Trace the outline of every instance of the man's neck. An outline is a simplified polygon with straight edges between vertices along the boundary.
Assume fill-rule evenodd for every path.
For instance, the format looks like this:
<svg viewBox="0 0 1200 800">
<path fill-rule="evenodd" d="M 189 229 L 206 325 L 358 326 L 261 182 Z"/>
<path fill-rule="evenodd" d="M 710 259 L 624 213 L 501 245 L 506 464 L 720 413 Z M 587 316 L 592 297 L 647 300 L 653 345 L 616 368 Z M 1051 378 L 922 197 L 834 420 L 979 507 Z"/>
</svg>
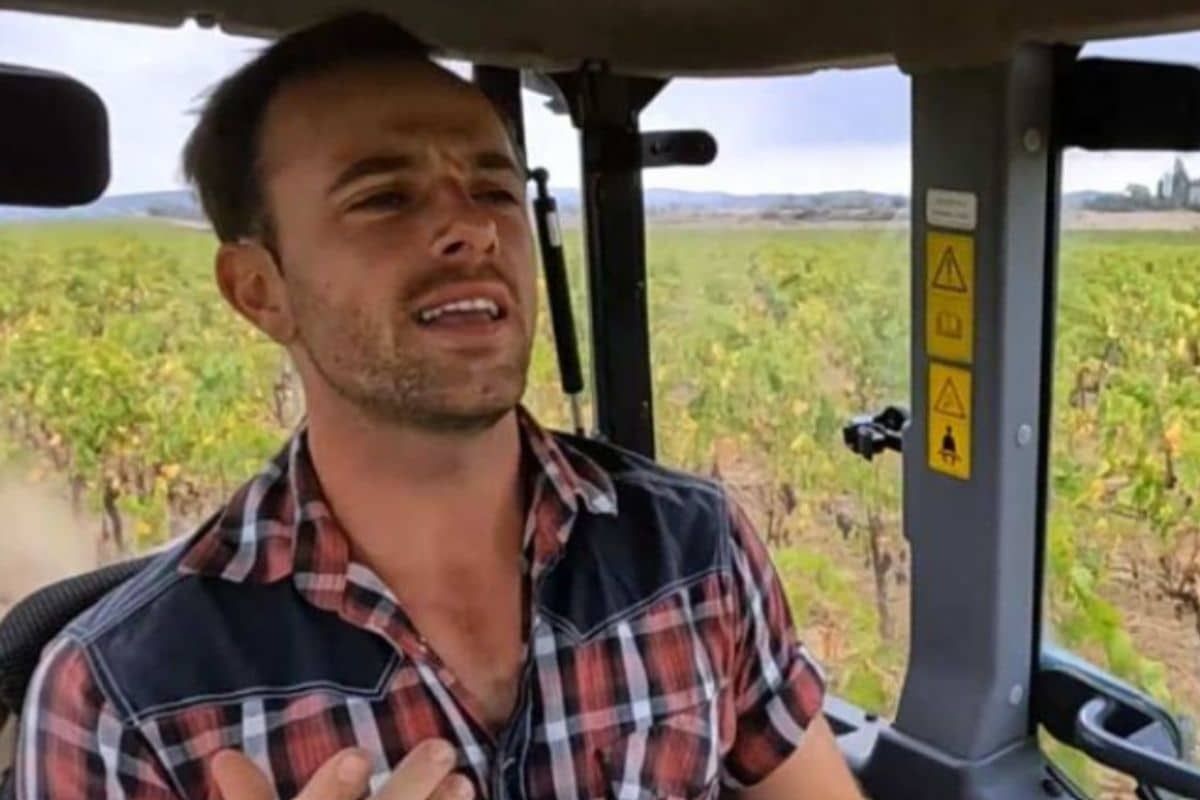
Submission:
<svg viewBox="0 0 1200 800">
<path fill-rule="evenodd" d="M 491 428 L 471 434 L 451 434 L 372 422 L 354 414 L 310 414 L 308 429 L 310 453 L 326 499 L 349 540 L 355 558 L 374 568 L 389 584 L 434 575 L 482 569 L 518 556 L 524 515 L 521 474 L 521 441 L 517 415 L 513 411 Z"/>
</svg>

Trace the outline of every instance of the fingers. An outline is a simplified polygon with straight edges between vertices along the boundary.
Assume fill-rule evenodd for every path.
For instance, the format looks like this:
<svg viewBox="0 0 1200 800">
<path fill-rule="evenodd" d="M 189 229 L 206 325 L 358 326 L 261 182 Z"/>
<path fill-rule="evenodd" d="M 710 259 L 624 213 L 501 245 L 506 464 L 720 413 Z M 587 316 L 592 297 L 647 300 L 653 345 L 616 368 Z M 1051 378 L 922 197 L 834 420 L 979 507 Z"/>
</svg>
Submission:
<svg viewBox="0 0 1200 800">
<path fill-rule="evenodd" d="M 335 755 L 321 766 L 295 800 L 355 800 L 365 794 L 370 771 L 369 761 L 361 750 L 347 749 Z M 222 800 L 276 800 L 276 794 L 267 777 L 244 755 L 232 749 L 216 754 L 211 765 L 212 776 Z"/>
<path fill-rule="evenodd" d="M 360 749 L 352 748 L 338 753 L 324 763 L 312 777 L 295 800 L 356 800 L 366 793 L 371 770 L 368 756 Z M 238 800 L 233 797 L 226 800 Z"/>
<path fill-rule="evenodd" d="M 456 762 L 456 751 L 449 742 L 439 739 L 430 739 L 416 746 L 399 764 L 377 794 L 373 795 L 372 800 L 430 800 L 442 787 L 443 782 L 457 788 L 460 779 L 470 785 L 461 775 L 447 781 Z M 444 800 L 460 800 L 460 795 L 445 795 Z"/>
<path fill-rule="evenodd" d="M 473 784 L 464 775 L 452 774 L 457 756 L 455 748 L 444 740 L 427 740 L 414 748 L 398 765 L 372 800 L 473 800 L 475 796 Z M 370 773 L 370 763 L 366 754 L 358 749 L 348 749 L 340 752 L 322 765 L 294 800 L 355 800 L 366 793 Z M 275 791 L 266 777 L 247 757 L 237 751 L 227 750 L 214 757 L 211 767 L 213 780 L 222 800 L 276 800 Z"/>
<path fill-rule="evenodd" d="M 429 800 L 474 800 L 475 792 L 472 782 L 462 774 L 453 774 L 444 779 L 434 791 Z"/>
<path fill-rule="evenodd" d="M 212 779 L 222 800 L 275 800 L 275 792 L 268 780 L 256 766 L 245 755 L 233 750 L 225 750 L 217 754 L 213 759 L 210 766 Z"/>
</svg>

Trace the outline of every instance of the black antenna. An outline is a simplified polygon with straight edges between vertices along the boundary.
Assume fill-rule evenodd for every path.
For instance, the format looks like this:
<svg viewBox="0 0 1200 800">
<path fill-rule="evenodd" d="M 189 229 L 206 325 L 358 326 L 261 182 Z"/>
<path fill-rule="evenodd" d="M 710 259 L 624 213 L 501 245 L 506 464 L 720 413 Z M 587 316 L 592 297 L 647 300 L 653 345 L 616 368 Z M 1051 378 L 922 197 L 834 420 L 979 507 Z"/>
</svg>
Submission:
<svg viewBox="0 0 1200 800">
<path fill-rule="evenodd" d="M 542 167 L 530 171 L 530 177 L 536 182 L 537 194 L 533 201 L 534 213 L 542 259 L 547 293 L 562 389 L 568 400 L 574 429 L 579 436 L 585 435 L 581 404 L 584 385 L 573 316 L 556 201 L 548 192 L 549 172 Z"/>
</svg>

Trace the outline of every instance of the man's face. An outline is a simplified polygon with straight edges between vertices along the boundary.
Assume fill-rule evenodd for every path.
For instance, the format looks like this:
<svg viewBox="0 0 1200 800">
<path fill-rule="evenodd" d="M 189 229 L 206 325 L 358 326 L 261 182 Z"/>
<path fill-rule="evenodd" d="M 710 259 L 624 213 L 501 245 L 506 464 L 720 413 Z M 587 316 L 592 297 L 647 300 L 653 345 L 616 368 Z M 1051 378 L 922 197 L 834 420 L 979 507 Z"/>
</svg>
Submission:
<svg viewBox="0 0 1200 800">
<path fill-rule="evenodd" d="M 268 107 L 259 145 L 264 192 L 274 228 L 294 330 L 291 346 L 310 391 L 333 391 L 377 421 L 449 431 L 487 428 L 512 409 L 523 394 L 535 325 L 536 279 L 523 171 L 501 120 L 478 90 L 431 65 L 382 62 L 345 68 L 286 87 Z"/>
</svg>

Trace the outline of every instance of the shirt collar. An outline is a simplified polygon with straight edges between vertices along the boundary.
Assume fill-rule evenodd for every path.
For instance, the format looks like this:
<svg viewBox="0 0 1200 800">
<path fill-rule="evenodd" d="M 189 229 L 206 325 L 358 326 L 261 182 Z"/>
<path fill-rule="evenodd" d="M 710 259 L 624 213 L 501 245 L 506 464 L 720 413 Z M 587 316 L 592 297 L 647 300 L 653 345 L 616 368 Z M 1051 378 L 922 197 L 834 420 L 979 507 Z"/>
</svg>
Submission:
<svg viewBox="0 0 1200 800">
<path fill-rule="evenodd" d="M 582 501 L 588 511 L 597 515 L 615 515 L 617 511 L 617 497 L 611 478 L 599 465 L 568 442 L 540 426 L 526 409 L 519 407 L 517 413 L 525 444 L 534 457 L 537 471 L 547 479 L 562 503 L 573 511 L 578 510 L 578 502 Z"/>
<path fill-rule="evenodd" d="M 202 532 L 184 555 L 179 571 L 233 580 L 266 583 L 294 574 L 301 589 L 327 596 L 319 605 L 331 605 L 344 588 L 350 548 L 326 501 L 309 452 L 306 426 L 300 427 L 258 475 L 239 488 L 207 531 Z M 569 538 L 573 520 L 582 508 L 593 515 L 617 515 L 617 495 L 611 477 L 601 466 L 561 436 L 541 427 L 524 407 L 518 407 L 517 413 L 531 479 L 530 506 L 527 513 L 526 546 L 535 565 L 544 565 Z"/>
</svg>

